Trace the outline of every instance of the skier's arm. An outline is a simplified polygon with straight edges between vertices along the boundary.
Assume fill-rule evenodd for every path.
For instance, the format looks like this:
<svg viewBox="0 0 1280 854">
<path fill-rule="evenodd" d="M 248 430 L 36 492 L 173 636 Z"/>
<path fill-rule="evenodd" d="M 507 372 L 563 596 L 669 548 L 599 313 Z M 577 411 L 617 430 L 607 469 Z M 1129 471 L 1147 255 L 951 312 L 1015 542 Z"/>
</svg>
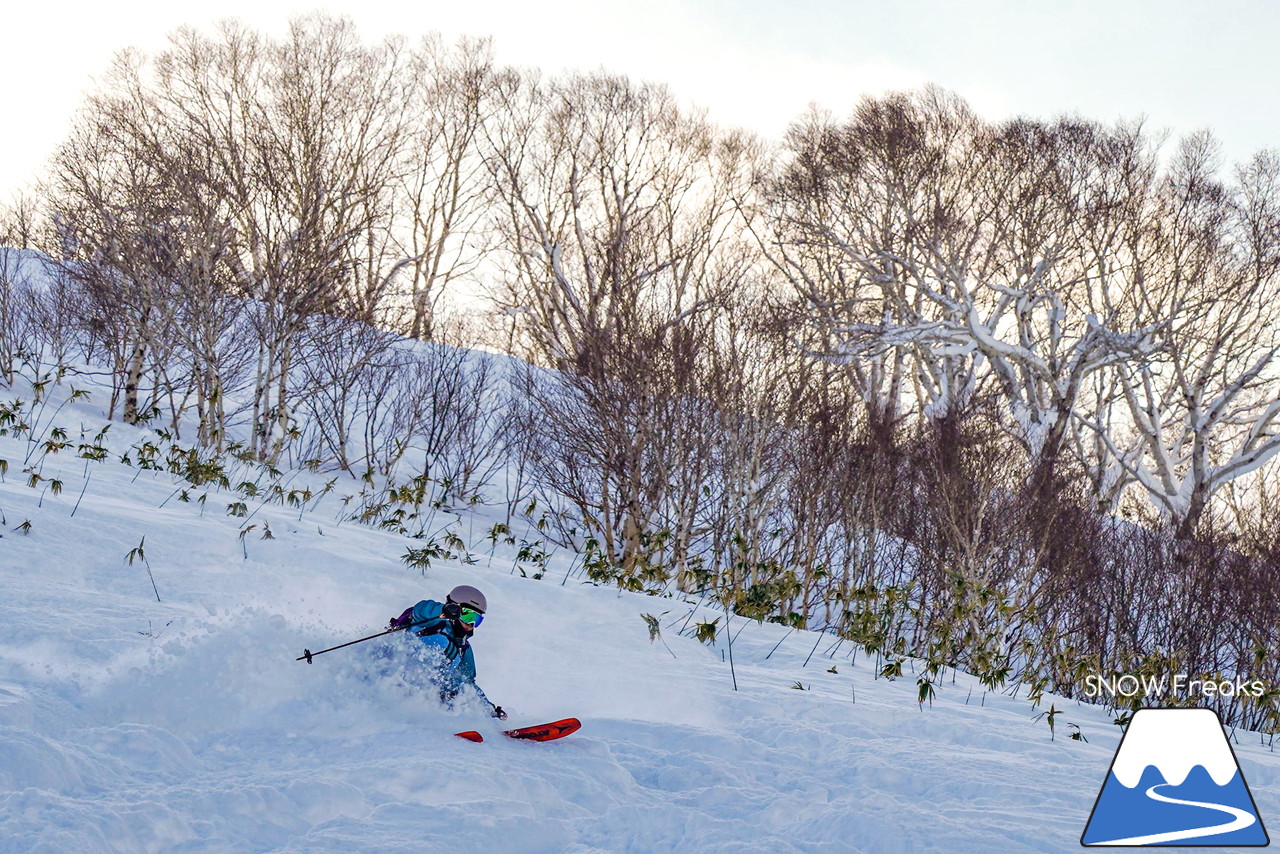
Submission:
<svg viewBox="0 0 1280 854">
<path fill-rule="evenodd" d="M 471 685 L 480 699 L 491 706 L 493 716 L 504 720 L 508 717 L 503 709 L 489 700 L 483 691 L 476 682 L 476 670 L 473 651 L 469 645 L 464 651 L 459 666 L 459 674 L 463 680 Z"/>
<path fill-rule="evenodd" d="M 496 718 L 503 720 L 507 720 L 507 714 L 501 707 L 489 700 L 482 690 L 473 681 L 472 686 L 481 700 L 491 706 L 491 715 Z"/>
<path fill-rule="evenodd" d="M 423 600 L 405 611 L 398 617 L 391 619 L 391 628 L 406 628 L 413 625 L 416 630 L 435 627 L 443 621 L 441 617 L 441 604 L 432 600 Z"/>
</svg>

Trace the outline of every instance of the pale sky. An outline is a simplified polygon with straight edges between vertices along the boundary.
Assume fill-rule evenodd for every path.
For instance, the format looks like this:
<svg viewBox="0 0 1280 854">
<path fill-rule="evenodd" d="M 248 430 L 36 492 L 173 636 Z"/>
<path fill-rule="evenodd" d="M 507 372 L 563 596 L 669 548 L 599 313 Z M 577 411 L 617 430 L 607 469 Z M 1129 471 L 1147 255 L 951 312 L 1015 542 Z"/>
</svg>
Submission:
<svg viewBox="0 0 1280 854">
<path fill-rule="evenodd" d="M 683 101 L 707 108 L 716 122 L 744 126 L 773 139 L 812 102 L 842 115 L 862 96 L 934 82 L 959 93 L 988 118 L 1073 113 L 1105 121 L 1146 115 L 1150 126 L 1177 135 L 1208 127 L 1220 137 L 1227 159 L 1243 159 L 1262 147 L 1280 147 L 1280 2 L 1254 0 L 1214 3 L 1077 0 L 1042 2 L 907 0 L 652 0 L 644 4 L 578 0 L 461 0 L 457 2 L 366 0 L 209 0 L 199 5 L 138 0 L 47 2 L 24 0 L 0 15 L 0 200 L 30 182 L 61 139 L 84 91 L 120 48 L 159 49 L 168 33 L 183 23 L 205 28 L 223 17 L 237 17 L 262 30 L 280 32 L 289 17 L 318 8 L 352 17 L 369 40 L 389 33 L 493 36 L 499 62 L 554 71 L 601 68 L 668 84 Z"/>
</svg>

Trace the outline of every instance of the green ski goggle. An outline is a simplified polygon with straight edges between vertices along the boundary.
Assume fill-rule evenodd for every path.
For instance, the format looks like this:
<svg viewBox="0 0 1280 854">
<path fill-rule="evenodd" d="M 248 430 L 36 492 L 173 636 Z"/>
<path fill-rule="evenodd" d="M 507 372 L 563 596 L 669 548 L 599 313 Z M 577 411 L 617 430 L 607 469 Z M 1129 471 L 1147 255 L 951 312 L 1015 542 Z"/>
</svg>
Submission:
<svg viewBox="0 0 1280 854">
<path fill-rule="evenodd" d="M 481 612 L 465 607 L 461 609 L 459 617 L 460 622 L 472 627 L 476 627 L 482 623 L 484 615 Z"/>
</svg>

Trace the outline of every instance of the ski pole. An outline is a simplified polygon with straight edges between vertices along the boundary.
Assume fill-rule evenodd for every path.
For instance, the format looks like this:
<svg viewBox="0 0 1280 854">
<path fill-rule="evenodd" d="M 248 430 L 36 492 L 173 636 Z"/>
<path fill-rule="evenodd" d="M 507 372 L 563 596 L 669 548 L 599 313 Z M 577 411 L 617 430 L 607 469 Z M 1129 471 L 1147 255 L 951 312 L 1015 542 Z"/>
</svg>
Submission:
<svg viewBox="0 0 1280 854">
<path fill-rule="evenodd" d="M 419 626 L 435 618 L 428 619 L 389 629 L 376 634 L 315 652 L 305 649 L 303 656 L 297 657 L 295 661 L 306 660 L 308 664 L 312 663 L 312 657 L 390 634 Z"/>
</svg>

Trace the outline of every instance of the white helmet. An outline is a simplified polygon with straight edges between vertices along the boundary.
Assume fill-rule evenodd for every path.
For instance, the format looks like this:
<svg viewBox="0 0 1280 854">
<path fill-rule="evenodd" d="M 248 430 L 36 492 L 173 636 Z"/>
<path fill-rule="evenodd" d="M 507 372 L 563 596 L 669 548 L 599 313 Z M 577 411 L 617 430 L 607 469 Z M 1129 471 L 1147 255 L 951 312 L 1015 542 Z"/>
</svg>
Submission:
<svg viewBox="0 0 1280 854">
<path fill-rule="evenodd" d="M 448 594 L 447 601 L 466 606 L 482 614 L 487 610 L 487 601 L 482 592 L 470 585 L 459 585 Z"/>
</svg>

